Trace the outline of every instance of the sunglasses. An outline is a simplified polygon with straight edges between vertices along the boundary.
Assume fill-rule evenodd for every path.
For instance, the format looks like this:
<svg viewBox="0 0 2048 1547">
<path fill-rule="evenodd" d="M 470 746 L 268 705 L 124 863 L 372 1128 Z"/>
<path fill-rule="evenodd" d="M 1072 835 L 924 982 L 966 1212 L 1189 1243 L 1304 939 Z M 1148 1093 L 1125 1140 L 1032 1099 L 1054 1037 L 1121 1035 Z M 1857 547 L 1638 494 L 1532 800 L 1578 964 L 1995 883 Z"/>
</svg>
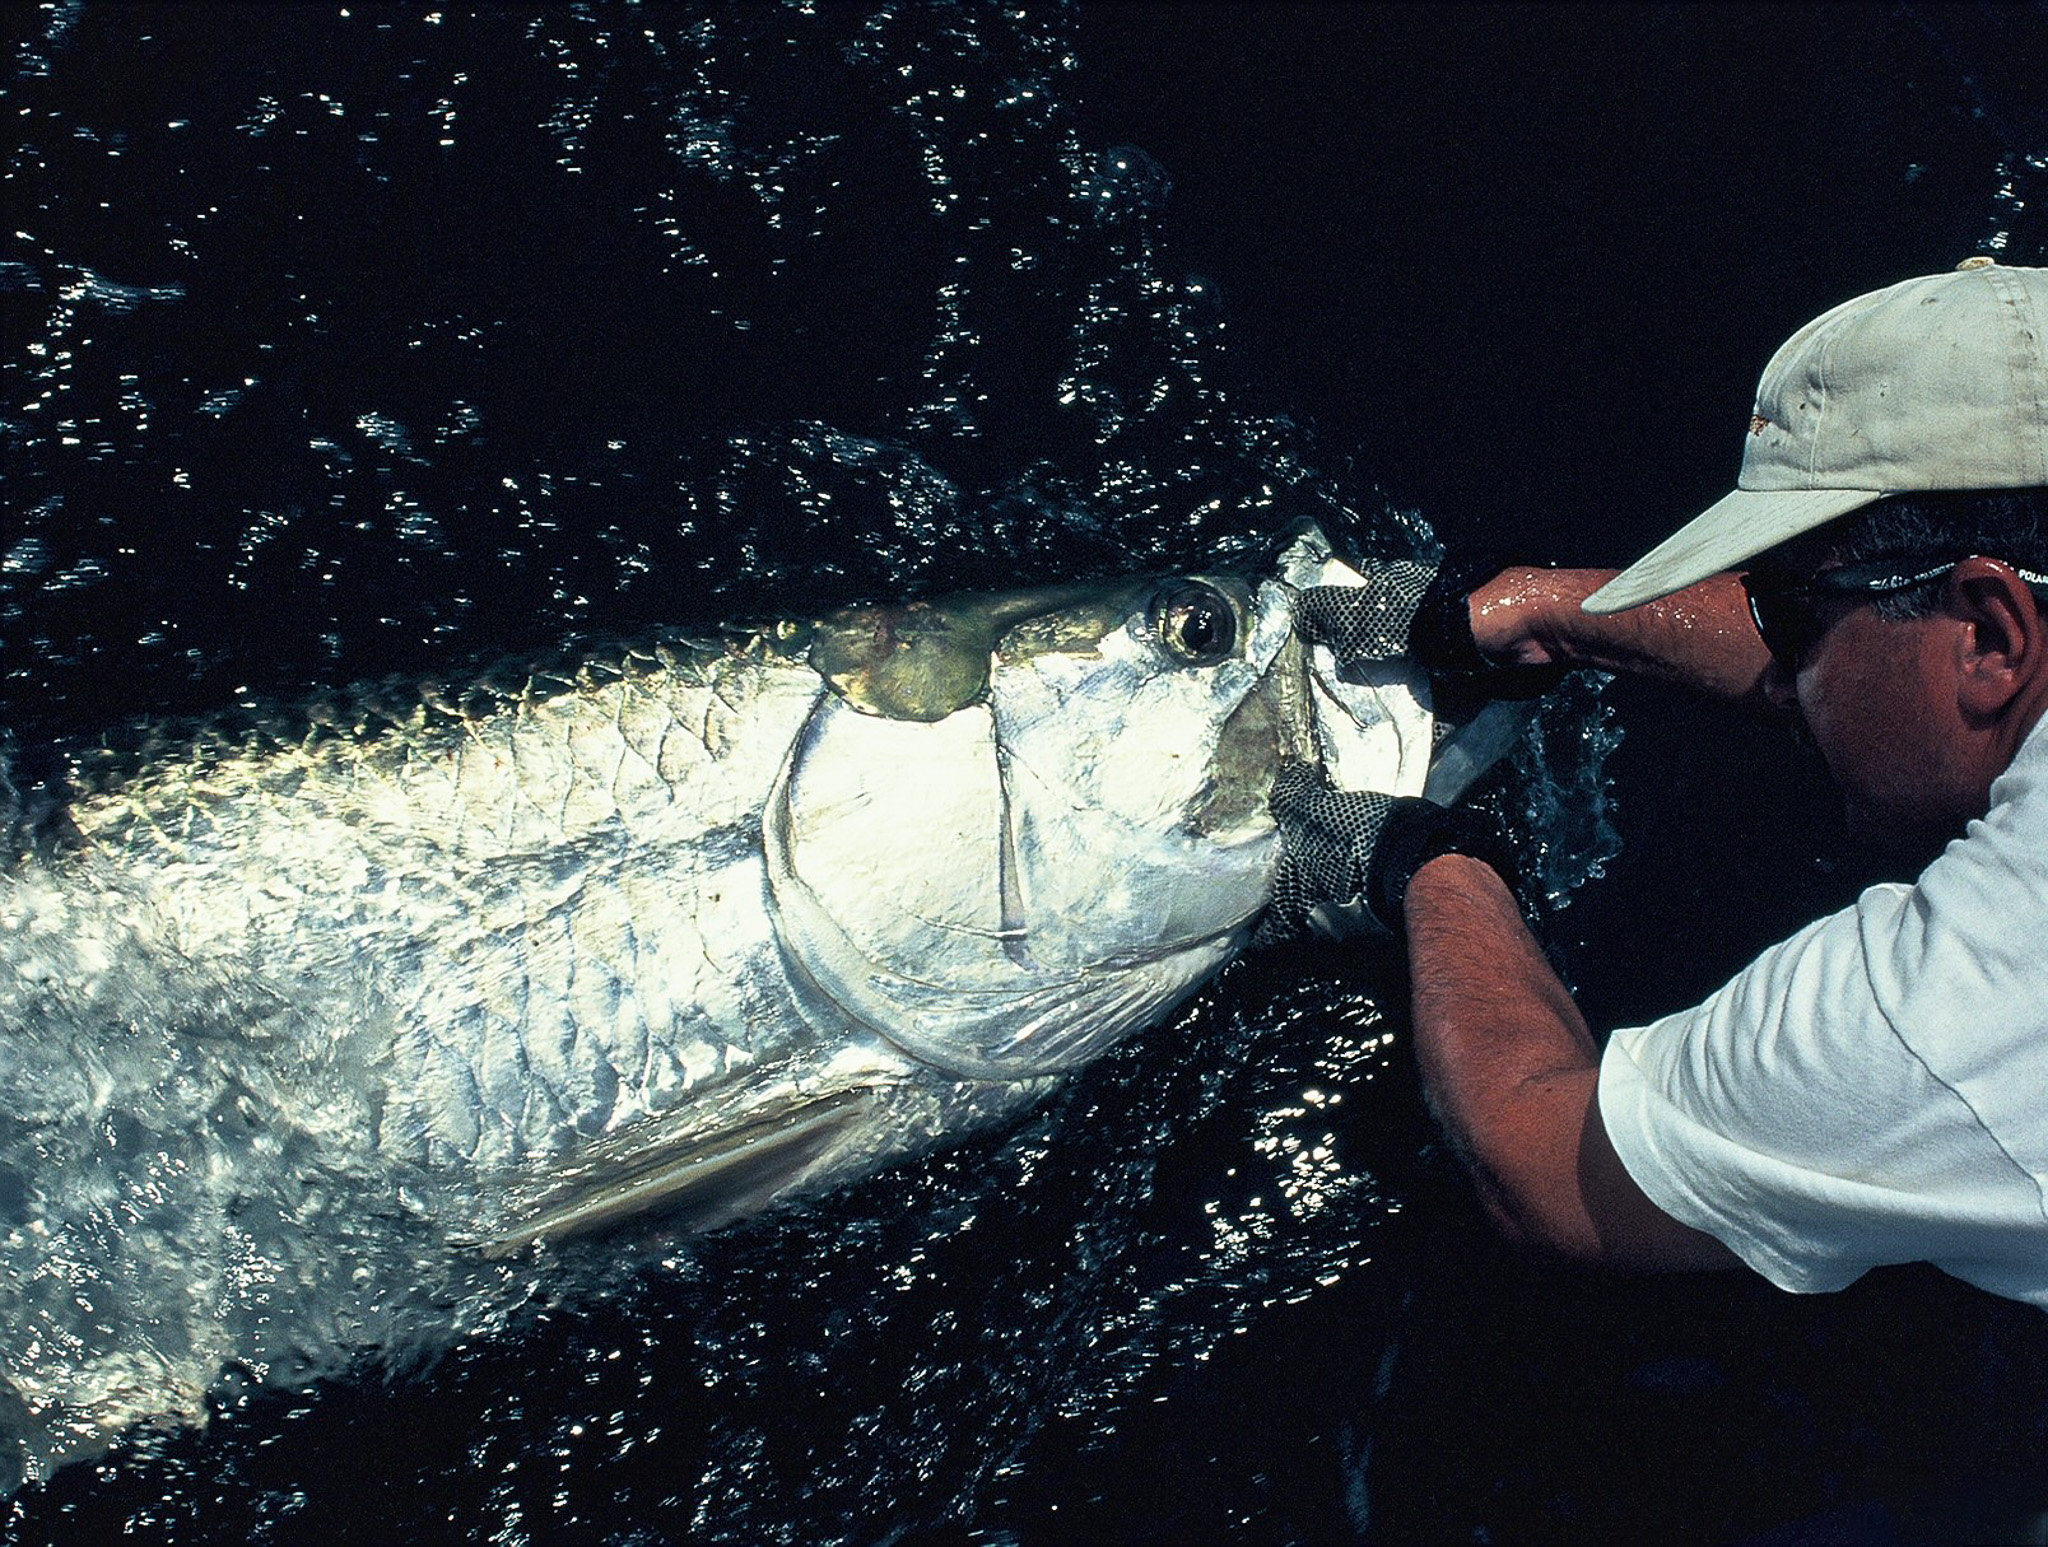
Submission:
<svg viewBox="0 0 2048 1547">
<path fill-rule="evenodd" d="M 1755 628 L 1772 657 L 1789 670 L 1820 641 L 1835 618 L 1821 604 L 1829 602 L 1860 602 L 1926 585 L 1944 578 L 1963 558 L 1955 556 L 1920 569 L 1905 569 L 1900 560 L 1881 558 L 1820 571 L 1800 580 L 1761 569 L 1741 576 Z M 2048 577 L 2014 567 L 2020 578 L 2038 593 L 2048 582 Z"/>
<path fill-rule="evenodd" d="M 1741 576 L 1755 628 L 1772 657 L 1789 670 L 1820 641 L 1834 620 L 1822 603 L 1845 601 L 1858 602 L 1919 587 L 1945 577 L 1961 559 L 1950 558 L 1918 571 L 1904 571 L 1898 561 L 1881 559 L 1819 571 L 1800 581 L 1759 569 Z"/>
</svg>

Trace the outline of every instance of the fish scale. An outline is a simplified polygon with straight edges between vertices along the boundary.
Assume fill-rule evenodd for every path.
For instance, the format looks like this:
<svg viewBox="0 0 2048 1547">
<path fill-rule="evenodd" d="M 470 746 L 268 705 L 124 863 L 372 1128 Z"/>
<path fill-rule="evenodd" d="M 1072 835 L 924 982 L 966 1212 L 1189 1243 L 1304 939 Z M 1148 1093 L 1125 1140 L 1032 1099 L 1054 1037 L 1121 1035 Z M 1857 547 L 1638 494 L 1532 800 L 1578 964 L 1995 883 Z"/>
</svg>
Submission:
<svg viewBox="0 0 2048 1547">
<path fill-rule="evenodd" d="M 689 863 L 692 842 L 758 809 L 779 752 L 824 690 L 803 662 L 759 650 L 741 671 L 728 644 L 666 641 L 617 668 L 465 695 L 454 714 L 375 698 L 295 741 L 272 732 L 229 746 L 201 741 L 194 763 L 167 761 L 70 813 L 89 849 L 155 878 L 167 935 L 185 955 L 276 981 L 288 998 L 335 994 L 336 956 L 360 947 L 378 953 L 365 982 L 338 985 L 370 1021 L 387 1001 L 407 1023 L 386 1053 L 393 1103 L 378 1141 L 422 1161 L 439 1151 L 490 1170 L 601 1131 L 619 1116 L 662 1110 L 737 1053 L 757 1059 L 803 1029 L 758 995 L 744 1001 L 716 992 L 716 978 L 758 966 L 767 928 L 725 973 L 709 962 L 701 909 L 729 932 L 739 913 L 727 900 L 761 895 L 758 857 L 731 851 L 709 870 Z M 686 856 L 622 885 L 631 855 L 652 851 Z M 665 915 L 658 933 L 635 936 L 631 920 Z M 686 1049 L 672 1060 L 650 1056 L 656 1038 Z M 657 1033 L 642 1006 L 667 1012 Z"/>
</svg>

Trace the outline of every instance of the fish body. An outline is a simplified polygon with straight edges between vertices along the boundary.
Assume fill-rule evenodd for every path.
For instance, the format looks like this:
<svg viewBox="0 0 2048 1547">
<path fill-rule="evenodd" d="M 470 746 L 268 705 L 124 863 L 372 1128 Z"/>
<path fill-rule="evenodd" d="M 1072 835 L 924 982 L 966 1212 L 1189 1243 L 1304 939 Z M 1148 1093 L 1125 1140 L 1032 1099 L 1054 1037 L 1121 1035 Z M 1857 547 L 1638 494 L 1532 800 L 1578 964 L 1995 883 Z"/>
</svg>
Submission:
<svg viewBox="0 0 2048 1547">
<path fill-rule="evenodd" d="M 1290 602 L 1299 586 L 1357 578 L 1305 530 L 1260 574 L 1161 577 L 839 612 L 704 641 L 664 640 L 556 675 L 518 674 L 458 694 L 358 695 L 269 728 L 142 760 L 81 757 L 58 835 L 0 873 L 0 1098 L 11 1123 L 1 1190 L 1 1423 L 21 1435 L 31 1477 L 140 1415 L 189 1415 L 221 1363 L 292 1366 L 250 1328 L 292 1348 L 387 1339 L 374 1312 L 419 1253 L 506 1259 L 638 1215 L 708 1226 L 837 1182 L 1012 1115 L 1123 1037 L 1160 1019 L 1239 951 L 1269 898 L 1278 840 L 1265 798 L 1283 763 L 1303 759 L 1396 794 L 1421 790 L 1434 740 L 1423 679 L 1407 665 L 1351 680 L 1293 633 Z M 276 1283 L 236 1288 L 235 1253 L 267 1263 Z M 151 1283 L 152 1244 L 186 1281 Z M 292 1292 L 307 1305 L 256 1314 Z"/>
</svg>

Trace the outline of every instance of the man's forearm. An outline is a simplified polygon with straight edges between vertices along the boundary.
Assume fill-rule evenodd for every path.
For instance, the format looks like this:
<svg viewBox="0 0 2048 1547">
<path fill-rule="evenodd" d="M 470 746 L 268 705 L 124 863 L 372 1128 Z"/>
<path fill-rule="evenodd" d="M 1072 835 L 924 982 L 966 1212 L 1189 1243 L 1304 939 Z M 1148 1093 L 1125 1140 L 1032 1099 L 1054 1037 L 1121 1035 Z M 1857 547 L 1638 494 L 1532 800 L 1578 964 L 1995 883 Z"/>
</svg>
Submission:
<svg viewBox="0 0 2048 1547">
<path fill-rule="evenodd" d="M 1513 568 L 1472 591 L 1470 602 L 1474 641 L 1486 656 L 1506 664 L 1588 667 L 1648 677 L 1718 697 L 1765 707 L 1759 684 L 1770 659 L 1751 622 L 1740 582 L 1731 575 L 1716 576 L 1664 599 L 1611 616 L 1586 614 L 1579 604 L 1613 576 L 1613 571 Z"/>
<path fill-rule="evenodd" d="M 1510 891 L 1490 866 L 1462 855 L 1448 853 L 1423 865 L 1407 888 L 1404 905 L 1417 1058 L 1432 1109 L 1471 1171 L 1486 1208 L 1510 1239 L 1582 1260 L 1638 1269 L 1730 1266 L 1735 1259 L 1718 1242 L 1663 1215 L 1629 1178 L 1606 1137 L 1597 1104 L 1598 1053 L 1586 1023 L 1525 925 Z"/>
<path fill-rule="evenodd" d="M 1583 1108 L 1584 1093 L 1573 1088 L 1596 1070 L 1596 1052 L 1586 1025 L 1529 934 L 1510 892 L 1490 866 L 1449 854 L 1422 867 L 1407 890 L 1405 906 L 1417 1057 L 1431 1106 L 1471 1171 L 1488 1211 L 1513 1239 L 1562 1246 L 1576 1234 L 1570 1188 L 1578 1124 L 1549 1110 L 1560 1097 Z"/>
</svg>

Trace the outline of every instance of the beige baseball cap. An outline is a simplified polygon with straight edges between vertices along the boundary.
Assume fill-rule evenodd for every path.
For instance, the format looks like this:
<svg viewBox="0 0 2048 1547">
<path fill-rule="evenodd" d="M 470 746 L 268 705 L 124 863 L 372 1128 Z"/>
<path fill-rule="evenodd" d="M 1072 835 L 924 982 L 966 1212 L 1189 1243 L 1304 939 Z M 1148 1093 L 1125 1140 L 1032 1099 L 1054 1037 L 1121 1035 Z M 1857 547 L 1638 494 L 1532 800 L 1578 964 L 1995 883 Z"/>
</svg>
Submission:
<svg viewBox="0 0 2048 1547">
<path fill-rule="evenodd" d="M 1668 595 L 1884 496 L 1909 491 L 2018 488 L 2048 486 L 2048 269 L 2003 266 L 1976 256 L 1953 271 L 1909 280 L 1843 303 L 1802 328 L 1777 351 L 1761 377 L 1736 489 L 1585 600 L 1587 613 L 1613 613 Z"/>
</svg>

